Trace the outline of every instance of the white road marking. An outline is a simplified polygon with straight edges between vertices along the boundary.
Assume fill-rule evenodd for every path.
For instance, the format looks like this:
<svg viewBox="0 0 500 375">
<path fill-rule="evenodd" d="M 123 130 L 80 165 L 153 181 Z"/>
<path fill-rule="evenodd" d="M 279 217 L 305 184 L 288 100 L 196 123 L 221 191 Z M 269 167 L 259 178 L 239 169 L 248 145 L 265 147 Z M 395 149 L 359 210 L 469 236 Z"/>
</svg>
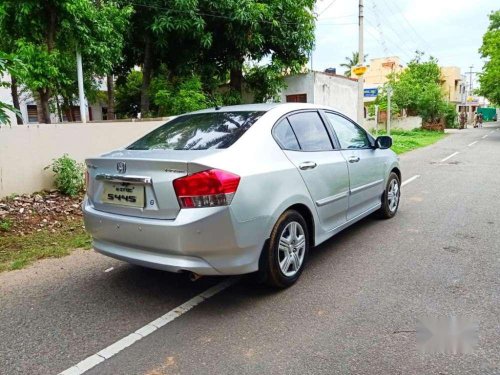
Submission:
<svg viewBox="0 0 500 375">
<path fill-rule="evenodd" d="M 468 143 L 468 147 L 469 147 L 479 142 L 480 141 L 475 141 L 469 144 Z"/>
<path fill-rule="evenodd" d="M 107 269 L 103 272 L 107 273 L 115 269 L 113 268 L 115 267 L 111 267 Z"/>
<path fill-rule="evenodd" d="M 402 187 L 411 182 L 419 178 L 420 176 L 421 175 L 416 175 L 408 179 L 403 182 L 402 183 L 401 185 Z"/>
<path fill-rule="evenodd" d="M 236 276 L 222 282 L 210 288 L 194 297 L 160 317 L 125 337 L 112 344 L 95 354 L 88 357 L 77 364 L 63 371 L 58 375 L 80 375 L 111 357 L 160 328 L 187 312 L 199 304 L 227 288 L 235 283 L 239 280 Z"/>
<path fill-rule="evenodd" d="M 458 152 L 454 152 L 454 153 L 448 156 L 441 160 L 441 162 L 444 162 L 453 157 L 457 155 L 458 154 L 460 153 Z"/>
<path fill-rule="evenodd" d="M 484 139 L 488 137 L 488 134 L 487 134 L 483 136 L 482 139 Z"/>
</svg>

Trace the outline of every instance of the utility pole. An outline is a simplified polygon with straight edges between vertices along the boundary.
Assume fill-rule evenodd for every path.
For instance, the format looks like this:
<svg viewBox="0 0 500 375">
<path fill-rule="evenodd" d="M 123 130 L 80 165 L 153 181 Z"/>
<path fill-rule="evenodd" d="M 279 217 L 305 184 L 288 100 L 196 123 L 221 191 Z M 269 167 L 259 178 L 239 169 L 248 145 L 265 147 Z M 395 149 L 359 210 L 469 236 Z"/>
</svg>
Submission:
<svg viewBox="0 0 500 375">
<path fill-rule="evenodd" d="M 472 98 L 473 83 L 472 82 L 472 73 L 473 65 L 472 65 L 468 68 L 470 68 L 470 73 L 469 71 L 470 79 L 469 90 L 469 94 L 468 96 Z M 473 118 L 472 103 L 469 103 L 469 124 L 472 124 L 473 122 Z"/>
<path fill-rule="evenodd" d="M 387 135 L 390 136 L 391 132 L 391 103 L 392 87 L 389 85 L 388 84 L 387 91 Z"/>
<path fill-rule="evenodd" d="M 363 0 L 359 0 L 359 38 L 358 55 L 359 53 L 358 64 L 360 66 L 364 66 L 364 44 L 363 35 L 363 21 L 364 15 L 363 13 L 364 9 Z M 363 126 L 364 116 L 364 79 L 362 74 L 358 78 L 358 92 L 357 115 L 357 121 L 360 126 Z"/>
<path fill-rule="evenodd" d="M 77 64 L 77 68 L 78 88 L 79 94 L 80 112 L 82 124 L 87 122 L 86 116 L 85 99 L 84 91 L 83 78 L 82 58 L 81 53 L 77 50 L 76 54 Z"/>
</svg>

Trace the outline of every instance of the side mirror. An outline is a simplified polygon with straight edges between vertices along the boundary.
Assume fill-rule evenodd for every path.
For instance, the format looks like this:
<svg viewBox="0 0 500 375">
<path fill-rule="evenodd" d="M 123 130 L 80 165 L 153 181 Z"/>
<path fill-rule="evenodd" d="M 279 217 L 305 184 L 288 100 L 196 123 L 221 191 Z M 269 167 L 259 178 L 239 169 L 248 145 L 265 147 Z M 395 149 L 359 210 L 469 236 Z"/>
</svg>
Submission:
<svg viewBox="0 0 500 375">
<path fill-rule="evenodd" d="M 375 142 L 375 146 L 376 148 L 385 149 L 391 148 L 393 143 L 392 138 L 389 136 L 378 136 Z"/>
</svg>

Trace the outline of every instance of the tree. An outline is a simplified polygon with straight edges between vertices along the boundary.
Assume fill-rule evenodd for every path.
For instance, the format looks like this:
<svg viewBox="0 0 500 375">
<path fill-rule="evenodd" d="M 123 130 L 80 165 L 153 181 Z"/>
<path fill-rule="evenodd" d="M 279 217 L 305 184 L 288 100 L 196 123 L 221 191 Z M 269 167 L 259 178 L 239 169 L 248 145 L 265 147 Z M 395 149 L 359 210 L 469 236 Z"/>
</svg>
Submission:
<svg viewBox="0 0 500 375">
<path fill-rule="evenodd" d="M 8 85 L 8 83 L 1 80 L 4 74 L 8 73 L 12 75 L 16 73 L 16 69 L 20 69 L 19 68 L 19 61 L 12 57 L 0 51 L 0 87 Z M 0 101 L 0 124 L 5 124 L 9 123 L 9 117 L 7 111 L 13 111 L 19 119 L 20 113 L 16 107 L 6 103 Z M 18 67 L 16 68 L 16 64 Z"/>
<path fill-rule="evenodd" d="M 359 64 L 359 52 L 352 52 L 352 56 L 350 57 L 345 57 L 346 63 L 342 63 L 339 65 L 347 69 L 345 71 L 344 74 L 345 76 L 349 77 L 351 76 L 351 72 L 353 67 Z M 364 60 L 366 61 L 368 54 L 364 54 Z"/>
<path fill-rule="evenodd" d="M 173 75 L 191 74 L 197 62 L 196 57 L 203 46 L 207 46 L 210 41 L 204 29 L 205 23 L 202 17 L 199 13 L 198 2 L 190 0 L 180 0 L 173 2 L 162 0 L 141 1 L 121 0 L 121 4 L 129 4 L 135 8 L 126 37 L 125 60 L 116 73 L 125 77 L 134 66 L 140 66 L 142 70 L 142 82 L 140 96 L 140 111 L 143 117 L 147 117 L 151 111 L 150 86 L 153 78 L 163 64 L 167 66 L 169 72 Z"/>
<path fill-rule="evenodd" d="M 483 58 L 487 59 L 487 60 L 479 77 L 480 85 L 479 94 L 484 96 L 496 105 L 500 105 L 500 32 L 500 9 L 499 11 L 493 12 L 489 15 L 490 20 L 490 24 L 486 33 L 484 34 L 482 46 L 479 50 Z"/>
<path fill-rule="evenodd" d="M 120 58 L 123 45 L 123 34 L 132 8 L 126 7 L 118 7 L 113 1 L 87 0 L 50 0 L 42 1 L 28 0 L 24 1 L 12 0 L 4 0 L 0 5 L 0 28 L 2 35 L 11 39 L 14 46 L 14 52 L 27 68 L 17 78 L 30 89 L 40 104 L 40 121 L 50 123 L 49 100 L 60 91 L 70 92 L 69 86 L 74 87 L 76 65 L 71 69 L 67 68 L 73 62 L 77 48 L 82 54 L 85 72 L 92 77 L 108 73 Z"/>
<path fill-rule="evenodd" d="M 211 42 L 208 49 L 201 51 L 202 57 L 201 62 L 209 72 L 202 72 L 202 77 L 214 76 L 223 81 L 229 78 L 229 85 L 232 91 L 241 94 L 244 80 L 244 61 L 256 61 L 269 60 L 268 64 L 254 71 L 262 77 L 276 80 L 275 72 L 279 72 L 279 79 L 283 80 L 284 73 L 297 73 L 303 69 L 314 43 L 314 17 L 313 12 L 314 0 L 269 0 L 265 1 L 247 0 L 225 0 L 215 1 L 205 0 L 200 3 L 200 9 L 203 13 L 206 24 L 206 28 L 210 34 Z M 270 84 L 268 88 L 276 88 L 276 84 Z"/>
<path fill-rule="evenodd" d="M 423 53 L 418 51 L 416 57 L 410 62 L 405 70 L 398 74 L 393 74 L 389 75 L 389 83 L 393 89 L 393 93 L 392 97 L 394 102 L 399 108 L 406 109 L 409 114 L 413 114 L 421 116 L 425 122 L 438 122 L 443 116 L 446 110 L 446 105 L 441 87 L 441 72 L 436 59 L 431 56 L 428 61 L 423 61 Z"/>
</svg>

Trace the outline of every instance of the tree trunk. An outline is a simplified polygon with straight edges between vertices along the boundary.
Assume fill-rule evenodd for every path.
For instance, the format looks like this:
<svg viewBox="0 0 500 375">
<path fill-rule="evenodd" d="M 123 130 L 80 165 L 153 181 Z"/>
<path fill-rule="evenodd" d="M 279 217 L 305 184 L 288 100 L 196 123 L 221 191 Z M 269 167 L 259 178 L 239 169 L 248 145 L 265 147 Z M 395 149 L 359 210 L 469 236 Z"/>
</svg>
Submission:
<svg viewBox="0 0 500 375">
<path fill-rule="evenodd" d="M 67 98 L 63 97 L 63 103 L 62 108 L 63 106 L 63 111 L 66 115 L 66 118 L 68 122 L 73 122 L 74 120 L 72 111 L 71 106 L 71 104 Z"/>
<path fill-rule="evenodd" d="M 107 75 L 107 97 L 108 101 L 107 106 L 107 120 L 113 120 L 115 119 L 114 106 L 114 81 L 113 76 L 114 75 L 111 74 Z"/>
<path fill-rule="evenodd" d="M 23 120 L 20 114 L 20 107 L 18 89 L 17 80 L 15 77 L 11 76 L 11 96 L 12 94 L 13 105 L 19 112 L 16 116 L 18 126 L 23 124 Z"/>
<path fill-rule="evenodd" d="M 50 115 L 49 102 L 50 95 L 49 91 L 44 89 L 39 89 L 38 92 L 39 97 L 40 109 L 38 112 L 39 122 L 48 124 L 51 123 Z M 37 109 L 38 111 L 38 107 L 37 105 Z"/>
<path fill-rule="evenodd" d="M 230 72 L 230 87 L 231 89 L 236 91 L 241 94 L 242 92 L 243 75 L 242 70 L 242 64 L 236 68 L 231 69 Z"/>
<path fill-rule="evenodd" d="M 141 106 L 140 108 L 142 117 L 145 117 L 149 115 L 150 105 L 149 89 L 150 85 L 152 70 L 152 55 L 151 44 L 152 44 L 150 36 L 146 36 L 145 45 L 144 57 L 144 61 L 142 73 L 143 75 L 142 79 L 141 94 Z"/>
</svg>

